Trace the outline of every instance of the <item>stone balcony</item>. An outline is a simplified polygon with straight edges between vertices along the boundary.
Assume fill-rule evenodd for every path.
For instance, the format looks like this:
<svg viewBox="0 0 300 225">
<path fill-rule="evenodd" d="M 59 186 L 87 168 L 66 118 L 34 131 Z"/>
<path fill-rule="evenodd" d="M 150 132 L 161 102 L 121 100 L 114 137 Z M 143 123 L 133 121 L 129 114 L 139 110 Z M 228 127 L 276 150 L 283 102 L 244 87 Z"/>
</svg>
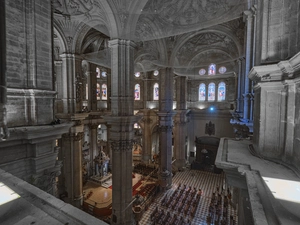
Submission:
<svg viewBox="0 0 300 225">
<path fill-rule="evenodd" d="M 106 225 L 107 223 L 103 222 L 73 206 L 62 201 L 26 182 L 0 169 L 0 220 L 2 225 L 13 225 L 30 224 L 47 224 L 60 225 L 58 224 L 67 225 L 82 225 L 86 224 L 101 225 Z"/>
<path fill-rule="evenodd" d="M 239 224 L 248 225 L 268 225 L 266 224 L 275 225 L 283 224 L 294 225 L 299 224 L 300 218 L 299 214 L 300 210 L 300 178 L 292 169 L 285 165 L 273 162 L 259 156 L 251 146 L 252 142 L 248 140 L 239 140 L 222 138 L 219 147 L 215 163 L 217 167 L 223 169 L 226 174 L 228 184 L 236 188 L 236 195 L 238 195 L 239 215 Z"/>
</svg>

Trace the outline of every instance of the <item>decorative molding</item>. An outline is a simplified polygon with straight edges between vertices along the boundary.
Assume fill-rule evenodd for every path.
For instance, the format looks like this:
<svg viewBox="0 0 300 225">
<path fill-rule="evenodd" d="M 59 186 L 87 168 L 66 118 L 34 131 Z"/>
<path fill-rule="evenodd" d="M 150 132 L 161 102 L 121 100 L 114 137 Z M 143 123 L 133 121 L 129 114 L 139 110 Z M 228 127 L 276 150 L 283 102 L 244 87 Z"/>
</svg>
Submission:
<svg viewBox="0 0 300 225">
<path fill-rule="evenodd" d="M 122 140 L 114 141 L 116 140 L 111 140 L 110 143 L 111 143 L 111 147 L 114 152 L 128 152 L 132 151 L 134 142 L 136 141 L 132 140 Z"/>
</svg>

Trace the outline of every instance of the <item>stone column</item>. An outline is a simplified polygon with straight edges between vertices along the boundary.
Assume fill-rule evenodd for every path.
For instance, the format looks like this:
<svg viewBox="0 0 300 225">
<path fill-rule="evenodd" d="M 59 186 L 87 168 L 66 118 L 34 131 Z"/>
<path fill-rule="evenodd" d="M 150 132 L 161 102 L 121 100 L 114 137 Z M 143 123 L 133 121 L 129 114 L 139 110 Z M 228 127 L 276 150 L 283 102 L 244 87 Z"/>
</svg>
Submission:
<svg viewBox="0 0 300 225">
<path fill-rule="evenodd" d="M 186 124 L 187 120 L 186 116 L 187 110 L 176 110 L 177 114 L 174 117 L 174 122 L 175 126 L 174 133 L 174 155 L 176 160 L 175 163 L 176 167 L 180 170 L 185 166 L 186 160 L 186 154 L 185 150 L 186 144 L 186 134 L 187 136 L 186 128 Z"/>
<path fill-rule="evenodd" d="M 105 116 L 104 119 L 111 125 L 110 132 L 110 139 L 112 151 L 112 159 L 113 157 L 112 168 L 113 173 L 112 180 L 112 219 L 111 224 L 116 225 L 131 225 L 133 221 L 132 205 L 132 150 L 134 139 L 134 130 L 133 126 L 137 119 L 134 115 L 133 109 L 134 103 L 134 55 L 135 45 L 132 41 L 115 39 L 108 42 L 111 50 L 111 83 L 111 116 Z"/>
<path fill-rule="evenodd" d="M 237 96 L 237 110 L 238 112 L 242 112 L 243 110 L 243 99 L 244 87 L 243 89 L 245 77 L 245 73 L 243 73 L 244 60 L 245 60 L 244 58 L 240 58 L 237 60 L 238 66 L 238 82 L 237 87 L 238 85 Z"/>
<path fill-rule="evenodd" d="M 254 22 L 253 23 L 254 18 L 253 15 L 254 15 L 253 11 L 249 10 L 244 12 L 244 20 L 246 23 L 246 29 L 247 27 L 246 34 L 246 48 L 245 63 L 245 67 L 244 88 L 244 92 L 243 96 L 244 102 L 243 119 L 247 121 L 248 120 L 250 119 L 250 103 L 249 99 L 250 85 L 251 83 L 247 75 L 252 67 L 253 65 L 253 50 Z"/>
<path fill-rule="evenodd" d="M 65 182 L 66 196 L 63 200 L 79 208 L 81 207 L 83 198 L 82 190 L 82 142 L 83 132 L 70 132 L 62 135 L 62 142 L 63 168 L 62 166 L 63 174 L 63 178 Z M 77 128 L 71 127 L 75 130 Z"/>
<path fill-rule="evenodd" d="M 142 161 L 145 163 L 149 163 L 149 159 L 150 161 L 152 158 L 152 137 L 151 133 L 153 124 L 154 122 L 150 114 L 152 111 L 148 109 L 144 109 L 143 112 L 143 118 L 141 119 L 142 131 L 142 146 L 143 144 L 142 153 Z"/>
<path fill-rule="evenodd" d="M 159 140 L 160 162 L 160 168 L 159 179 L 160 185 L 162 189 L 167 189 L 171 188 L 172 182 L 172 132 L 173 122 L 172 118 L 174 114 L 173 107 L 173 94 L 174 88 L 173 77 L 173 73 L 171 68 L 167 68 L 160 71 L 159 80 L 159 111 L 157 114 L 159 118 Z"/>
<path fill-rule="evenodd" d="M 148 73 L 146 73 L 144 74 L 143 83 L 143 87 L 142 91 L 144 92 L 142 92 L 143 98 L 143 108 L 146 109 L 147 107 L 148 95 L 149 97 L 148 88 L 149 84 Z"/>
<path fill-rule="evenodd" d="M 98 155 L 97 138 L 97 132 L 98 124 L 89 124 L 90 132 L 89 138 L 90 148 L 90 160 L 92 175 L 95 175 L 96 173 L 95 162 L 94 160 L 97 155 Z"/>
<path fill-rule="evenodd" d="M 72 113 L 81 112 L 82 110 L 82 58 L 77 55 L 68 53 L 65 53 L 60 55 L 62 59 L 62 81 L 64 85 L 63 87 L 62 85 L 62 90 L 58 91 L 62 93 L 63 100 L 62 98 L 63 104 L 63 113 Z"/>
<path fill-rule="evenodd" d="M 0 4 L 0 47 L 1 45 L 0 52 L 0 140 L 5 140 L 8 138 L 9 134 L 7 127 L 6 110 L 7 97 L 6 84 L 6 35 L 6 31 L 5 26 L 6 28 L 5 11 L 5 2 L 7 1 L 1 1 Z"/>
<path fill-rule="evenodd" d="M 186 117 L 187 109 L 186 111 L 187 105 L 186 106 L 187 94 L 187 86 L 186 77 L 182 76 L 180 76 L 176 78 L 176 90 L 181 90 L 176 92 L 176 100 L 177 104 L 176 109 L 176 113 L 177 113 L 174 118 L 175 129 L 174 130 L 174 155 L 176 160 L 175 163 L 176 167 L 180 170 L 185 166 L 186 158 L 186 154 L 185 149 L 186 145 L 186 134 L 187 136 L 186 129 Z"/>
</svg>

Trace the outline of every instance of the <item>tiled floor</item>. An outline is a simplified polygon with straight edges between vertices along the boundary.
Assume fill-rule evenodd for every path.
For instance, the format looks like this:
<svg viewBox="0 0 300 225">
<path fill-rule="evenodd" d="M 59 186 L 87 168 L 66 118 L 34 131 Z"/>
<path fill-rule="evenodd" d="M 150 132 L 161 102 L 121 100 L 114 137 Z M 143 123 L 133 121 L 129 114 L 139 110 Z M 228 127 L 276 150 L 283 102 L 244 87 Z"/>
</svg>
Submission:
<svg viewBox="0 0 300 225">
<path fill-rule="evenodd" d="M 222 187 L 227 192 L 227 188 L 231 189 L 226 185 L 225 178 L 224 174 L 216 174 L 209 172 L 193 170 L 188 170 L 183 172 L 178 172 L 173 178 L 172 188 L 163 193 L 160 194 L 150 206 L 148 210 L 144 214 L 139 224 L 142 225 L 148 225 L 155 224 L 153 220 L 151 220 L 151 214 L 157 206 L 160 211 L 164 211 L 165 215 L 169 212 L 172 218 L 175 214 L 179 219 L 182 215 L 184 223 L 180 224 L 202 225 L 213 224 L 222 224 L 215 222 L 208 223 L 207 219 L 209 208 L 210 202 L 211 204 L 212 193 L 216 191 L 218 185 L 221 194 Z M 193 218 L 190 214 L 186 215 L 183 212 L 183 210 L 179 211 L 176 205 L 175 209 L 161 205 L 162 199 L 167 195 L 168 199 L 178 187 L 180 183 L 183 190 L 183 183 L 187 187 L 196 188 L 196 190 L 202 189 L 202 195 L 199 202 L 198 200 L 195 216 Z M 235 209 L 229 204 L 228 211 L 228 222 L 226 225 L 230 225 L 230 216 L 234 216 L 233 217 L 236 222 L 234 223 L 237 224 L 237 213 Z M 223 197 L 222 202 L 223 204 Z M 223 207 L 222 212 L 223 214 Z M 166 223 L 163 224 L 166 225 Z"/>
</svg>

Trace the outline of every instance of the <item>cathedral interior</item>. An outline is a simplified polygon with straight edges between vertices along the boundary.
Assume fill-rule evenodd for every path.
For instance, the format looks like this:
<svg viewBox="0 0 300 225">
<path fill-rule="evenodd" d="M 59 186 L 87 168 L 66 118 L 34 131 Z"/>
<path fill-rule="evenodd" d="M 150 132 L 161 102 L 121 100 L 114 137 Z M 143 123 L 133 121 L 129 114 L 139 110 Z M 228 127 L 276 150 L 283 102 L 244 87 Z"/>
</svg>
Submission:
<svg viewBox="0 0 300 225">
<path fill-rule="evenodd" d="M 300 0 L 66 0 L 0 0 L 0 217 L 1 224 L 70 224 L 157 225 L 161 224 L 210 225 L 300 225 Z"/>
</svg>

